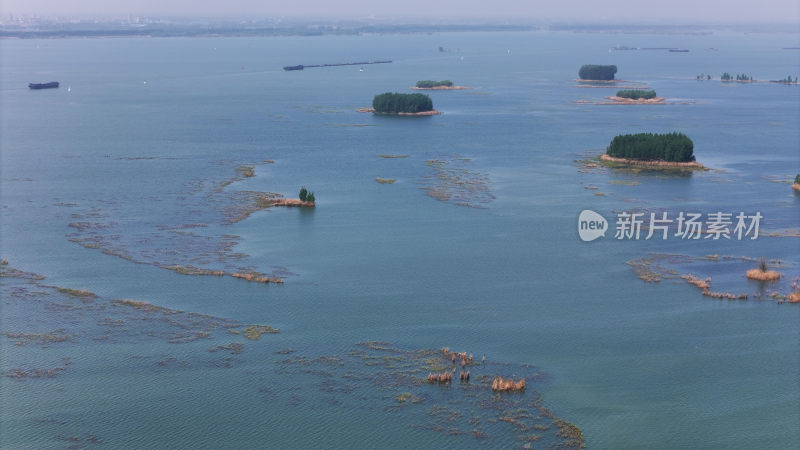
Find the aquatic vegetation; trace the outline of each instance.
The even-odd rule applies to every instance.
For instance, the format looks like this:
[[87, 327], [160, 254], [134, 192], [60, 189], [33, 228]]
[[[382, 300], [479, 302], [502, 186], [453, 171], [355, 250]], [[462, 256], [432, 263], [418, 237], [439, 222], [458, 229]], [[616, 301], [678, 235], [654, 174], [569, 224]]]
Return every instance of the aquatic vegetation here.
[[396, 179], [387, 178], [383, 178], [377, 177], [376, 180], [378, 183], [383, 184], [392, 184], [396, 182]]
[[45, 276], [31, 272], [27, 272], [20, 270], [8, 265], [7, 259], [5, 264], [0, 265], [0, 278], [13, 278], [31, 280], [44, 280]]
[[579, 449], [585, 447], [584, 442], [584, 438], [581, 431], [577, 426], [562, 419], [555, 419], [554, 424], [558, 429], [558, 436], [567, 439], [563, 444], [566, 448], [575, 448]]
[[449, 159], [430, 159], [426, 161], [426, 165], [434, 170], [434, 175], [422, 178], [423, 189], [427, 195], [439, 201], [451, 203], [455, 205], [477, 208], [486, 208], [489, 203], [495, 199], [491, 189], [491, 181], [487, 175], [464, 167], [471, 162], [471, 158], [454, 157]]
[[[784, 278], [780, 273], [772, 271], [765, 272], [760, 269], [750, 269], [752, 275], [759, 277], [772, 277], [771, 284], [775, 289], [770, 292], [762, 289], [754, 293], [730, 291], [726, 290], [716, 291], [712, 290], [712, 277], [703, 278], [686, 272], [687, 265], [702, 263], [712, 265], [722, 265], [730, 275], [740, 273], [741, 268], [759, 260], [751, 257], [713, 254], [700, 257], [695, 257], [686, 255], [660, 254], [653, 253], [644, 258], [628, 261], [627, 263], [640, 278], [647, 282], [657, 282], [663, 279], [681, 279], [699, 289], [702, 296], [716, 299], [739, 300], [746, 300], [752, 297], [759, 299], [767, 298], [781, 302], [788, 301], [792, 290], [797, 287], [785, 282], [781, 282]], [[765, 262], [778, 267], [787, 267], [783, 261], [773, 259]], [[729, 279], [725, 283], [730, 285], [737, 284]], [[747, 277], [751, 279], [760, 279]]]
[[3, 373], [4, 376], [20, 381], [27, 379], [50, 378], [54, 378], [64, 372], [71, 363], [70, 358], [61, 358], [61, 365], [50, 368], [17, 368], [11, 369]]
[[404, 392], [395, 397], [396, 402], [399, 403], [405, 403], [409, 402], [413, 403], [417, 403], [422, 402], [420, 398], [413, 395], [409, 392]]
[[220, 345], [210, 348], [208, 351], [213, 353], [219, 351], [228, 351], [232, 354], [241, 354], [244, 348], [244, 344], [238, 343], [230, 343], [226, 345]]
[[[236, 176], [222, 180], [203, 178], [186, 183], [180, 192], [159, 193], [142, 201], [158, 201], [171, 206], [171, 214], [159, 216], [149, 229], [145, 228], [133, 236], [123, 224], [135, 219], [120, 212], [119, 199], [100, 199], [93, 201], [94, 206], [84, 206], [72, 214], [73, 220], [69, 225], [72, 232], [67, 235], [68, 240], [87, 248], [98, 249], [104, 253], [137, 263], [148, 264], [186, 275], [221, 275], [226, 272], [240, 272], [253, 269], [233, 265], [248, 256], [234, 249], [241, 237], [227, 234], [210, 233], [200, 229], [213, 229], [210, 225], [226, 226], [244, 220], [256, 212], [273, 206], [277, 200], [283, 199], [283, 195], [277, 193], [226, 189], [231, 183], [254, 177], [255, 166], [251, 164], [241, 164], [231, 161], [222, 161], [217, 164], [226, 167], [234, 166]], [[257, 164], [272, 164], [274, 160], [265, 160]]]
[[258, 340], [262, 334], [268, 334], [279, 333], [279, 330], [266, 325], [250, 325], [242, 331], [246, 338], [252, 340]]
[[378, 156], [382, 158], [389, 159], [396, 159], [409, 158], [410, 155], [401, 155], [383, 154], [379, 154]]
[[515, 381], [512, 379], [505, 379], [498, 376], [493, 379], [492, 384], [492, 391], [521, 391], [525, 390], [526, 386], [526, 381], [523, 377], [520, 381]]
[[746, 276], [748, 279], [760, 281], [766, 281], [770, 282], [779, 280], [781, 278], [781, 274], [778, 272], [770, 270], [769, 269], [766, 259], [762, 257], [759, 260], [759, 267], [756, 269], [751, 269], [746, 272]]
[[98, 297], [97, 295], [85, 289], [81, 289], [79, 290], [67, 288], [60, 287], [56, 289], [62, 293], [76, 297], [80, 298], [83, 302], [90, 302]]
[[[542, 396], [535, 391], [533, 383], [545, 377], [532, 366], [497, 362], [479, 363], [467, 352], [455, 352], [448, 348], [408, 350], [380, 341], [358, 343], [342, 355], [330, 355], [313, 358], [300, 355], [277, 362], [277, 369], [279, 374], [306, 385], [316, 385], [320, 391], [333, 397], [328, 403], [346, 408], [360, 408], [366, 402], [383, 402], [385, 411], [396, 414], [398, 419], [416, 430], [438, 433], [449, 436], [454, 447], [469, 446], [464, 439], [485, 441], [489, 447], [506, 448], [518, 442], [519, 436], [530, 435], [530, 430], [536, 430], [545, 446], [557, 446], [570, 442], [568, 438], [559, 436], [554, 421], [558, 416], [541, 406]], [[506, 379], [515, 374], [531, 381], [526, 390], [507, 395], [492, 391], [492, 379], [498, 375]], [[463, 356], [465, 366], [471, 364], [470, 371], [476, 372], [470, 383], [452, 383]], [[437, 372], [437, 381], [428, 382], [431, 366], [443, 367], [442, 373]], [[438, 382], [438, 375], [450, 375], [450, 381]], [[297, 403], [289, 393], [284, 400], [289, 405]], [[269, 402], [278, 401], [273, 395]]]
[[37, 344], [44, 347], [51, 343], [69, 342], [73, 342], [74, 336], [66, 332], [64, 328], [44, 333], [10, 332], [4, 332], [1, 334], [14, 341], [14, 344], [18, 346], [24, 346], [30, 344]]
[[244, 165], [243, 166], [239, 166], [236, 170], [239, 175], [245, 178], [253, 177], [254, 175], [254, 166], [248, 165]]

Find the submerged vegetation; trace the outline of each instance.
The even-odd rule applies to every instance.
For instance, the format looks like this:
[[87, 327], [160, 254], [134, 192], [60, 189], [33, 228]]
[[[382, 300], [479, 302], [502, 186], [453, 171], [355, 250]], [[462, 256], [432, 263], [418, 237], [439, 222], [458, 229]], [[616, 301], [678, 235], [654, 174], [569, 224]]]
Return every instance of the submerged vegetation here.
[[614, 79], [617, 69], [616, 65], [583, 65], [579, 71], [579, 79], [586, 80], [609, 81]]
[[635, 100], [644, 99], [652, 99], [656, 97], [656, 92], [653, 90], [631, 89], [617, 91], [616, 96], [618, 97], [631, 99]]
[[453, 86], [453, 82], [449, 80], [436, 81], [430, 80], [422, 80], [416, 82], [416, 87], [421, 88], [430, 88], [443, 86], [445, 87], [449, 87]]
[[675, 132], [664, 134], [643, 133], [620, 135], [616, 136], [611, 142], [607, 149], [606, 154], [612, 157], [619, 158], [649, 161], [690, 162], [695, 160], [693, 153], [693, 141], [684, 134]]
[[383, 114], [414, 113], [433, 111], [433, 106], [432, 101], [428, 95], [417, 93], [412, 94], [392, 93], [389, 92], [377, 95], [373, 98], [373, 108], [376, 113]]

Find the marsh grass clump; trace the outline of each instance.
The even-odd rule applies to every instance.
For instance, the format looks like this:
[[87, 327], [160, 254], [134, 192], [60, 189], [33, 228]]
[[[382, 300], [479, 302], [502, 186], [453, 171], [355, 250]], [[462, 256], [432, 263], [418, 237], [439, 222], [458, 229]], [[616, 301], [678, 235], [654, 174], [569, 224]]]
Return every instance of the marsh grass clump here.
[[760, 281], [771, 282], [777, 281], [781, 278], [781, 274], [778, 272], [770, 270], [765, 257], [761, 257], [759, 260], [759, 264], [757, 269], [751, 269], [746, 272], [746, 276], [748, 279]]

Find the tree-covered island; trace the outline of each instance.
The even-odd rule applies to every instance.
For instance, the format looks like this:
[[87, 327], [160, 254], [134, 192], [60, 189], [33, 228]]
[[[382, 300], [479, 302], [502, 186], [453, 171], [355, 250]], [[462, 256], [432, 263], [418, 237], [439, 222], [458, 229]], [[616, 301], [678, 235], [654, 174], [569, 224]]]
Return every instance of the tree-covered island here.
[[383, 115], [434, 115], [441, 113], [434, 110], [432, 100], [428, 95], [417, 93], [412, 94], [394, 93], [387, 92], [374, 97], [371, 109], [365, 109], [359, 110], [365, 112], [372, 112]]
[[656, 98], [656, 93], [654, 90], [632, 89], [626, 89], [617, 91], [616, 96], [622, 98], [636, 100], [642, 99], [647, 100]]
[[583, 65], [579, 71], [579, 79], [590, 81], [613, 81], [617, 70], [616, 65], [593, 65]]
[[644, 133], [619, 135], [613, 138], [605, 153], [601, 158], [604, 161], [614, 163], [623, 163], [634, 166], [639, 165], [666, 168], [706, 169], [696, 161], [693, 152], [694, 145], [692, 140], [682, 133], [673, 132], [664, 134]]
[[455, 85], [451, 80], [443, 80], [439, 81], [429, 80], [419, 80], [416, 84], [412, 89], [417, 90], [457, 90], [468, 89], [468, 87]]
[[439, 81], [429, 80], [422, 80], [416, 82], [416, 87], [421, 88], [445, 87], [449, 87], [453, 86], [453, 82], [450, 80], [443, 80]]

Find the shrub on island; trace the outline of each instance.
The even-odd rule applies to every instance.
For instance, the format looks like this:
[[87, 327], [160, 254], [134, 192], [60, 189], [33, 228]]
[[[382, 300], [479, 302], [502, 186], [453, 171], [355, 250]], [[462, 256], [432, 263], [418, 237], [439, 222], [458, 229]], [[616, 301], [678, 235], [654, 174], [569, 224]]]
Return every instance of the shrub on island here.
[[621, 90], [617, 91], [616, 96], [618, 97], [636, 100], [643, 99], [652, 99], [656, 97], [656, 92], [653, 90], [629, 89], [627, 90]]
[[309, 192], [304, 186], [300, 189], [299, 194], [299, 199], [303, 202], [315, 203], [315, 196], [313, 192]]
[[583, 65], [579, 71], [579, 78], [583, 80], [590, 80], [607, 81], [614, 80], [615, 73], [617, 72], [617, 67], [614, 65]]
[[376, 95], [373, 100], [373, 108], [376, 113], [385, 114], [412, 113], [416, 113], [428, 111], [433, 111], [433, 106], [432, 101], [428, 95], [417, 93], [412, 94], [394, 93], [386, 93]]
[[795, 178], [794, 179], [794, 184], [796, 184], [800, 185], [800, 174], [797, 174]]
[[650, 161], [685, 162], [691, 162], [695, 161], [693, 153], [693, 141], [682, 133], [672, 132], [674, 133], [660, 134], [646, 133], [619, 135], [613, 139], [607, 149], [606, 154], [612, 157], [637, 160]]
[[432, 80], [421, 80], [416, 83], [416, 87], [421, 88], [430, 88], [443, 86], [446, 87], [453, 87], [453, 82], [449, 80], [436, 81]]

